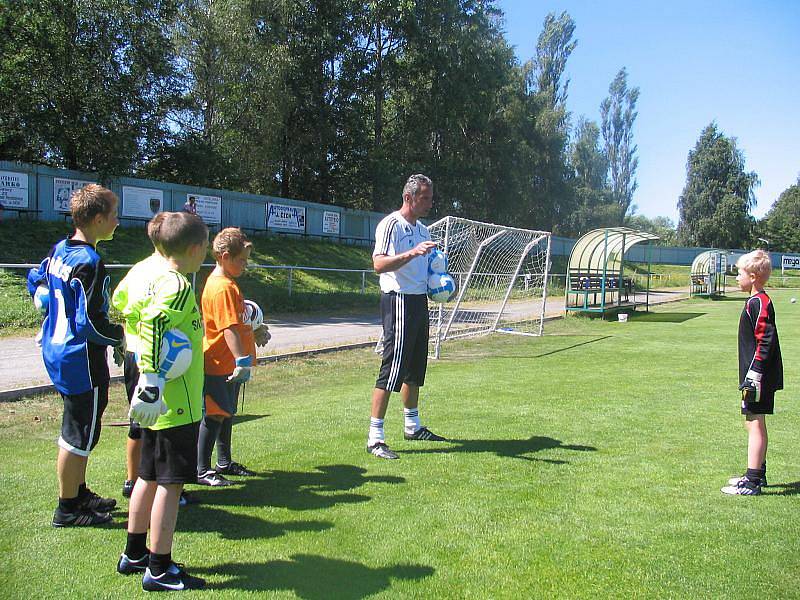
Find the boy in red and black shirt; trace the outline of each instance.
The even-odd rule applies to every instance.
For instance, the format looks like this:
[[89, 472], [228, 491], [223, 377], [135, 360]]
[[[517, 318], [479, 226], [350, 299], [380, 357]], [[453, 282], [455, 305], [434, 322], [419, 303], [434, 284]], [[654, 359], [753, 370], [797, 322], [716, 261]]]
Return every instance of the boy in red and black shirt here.
[[745, 425], [748, 431], [748, 463], [745, 475], [731, 479], [728, 486], [722, 488], [723, 493], [734, 495], [758, 495], [766, 484], [766, 457], [768, 440], [765, 416], [774, 412], [774, 393], [783, 388], [783, 366], [773, 304], [764, 287], [771, 273], [771, 259], [764, 250], [756, 250], [741, 257], [737, 262], [738, 273], [737, 280], [741, 290], [751, 293], [740, 316], [738, 339], [740, 389], [742, 393], [741, 411], [745, 418]]

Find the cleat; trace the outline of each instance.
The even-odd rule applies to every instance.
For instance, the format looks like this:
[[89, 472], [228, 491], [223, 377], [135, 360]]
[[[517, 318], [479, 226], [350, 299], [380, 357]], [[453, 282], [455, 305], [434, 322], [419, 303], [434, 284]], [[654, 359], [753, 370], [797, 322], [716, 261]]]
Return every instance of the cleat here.
[[141, 573], [145, 571], [149, 564], [149, 554], [146, 554], [139, 559], [135, 560], [130, 559], [124, 552], [120, 557], [117, 566], [117, 572], [123, 575], [130, 575], [136, 573]]
[[86, 486], [83, 493], [80, 497], [79, 504], [80, 507], [103, 513], [108, 512], [115, 508], [117, 503], [115, 499], [109, 498], [104, 498], [93, 492]]
[[176, 563], [172, 563], [166, 572], [157, 577], [153, 576], [149, 568], [146, 569], [142, 582], [142, 588], [146, 591], [178, 591], [196, 589], [204, 589], [206, 583], [204, 579], [196, 577], [190, 575], [183, 569], [183, 565]]
[[383, 442], [377, 442], [371, 446], [367, 445], [367, 451], [373, 455], [379, 458], [388, 459], [398, 459], [399, 457], [397, 454], [390, 450], [388, 446]]
[[179, 506], [186, 506], [190, 504], [197, 504], [200, 502], [195, 497], [184, 491], [182, 491], [180, 497], [179, 502]]
[[103, 512], [96, 512], [87, 508], [78, 508], [74, 513], [66, 513], [62, 512], [57, 508], [55, 511], [52, 523], [52, 527], [93, 526], [109, 523], [113, 518], [109, 513]]
[[[728, 486], [735, 486], [739, 484], [739, 482], [743, 480], [745, 477], [744, 475], [739, 477], [733, 477], [728, 480]], [[760, 480], [760, 487], [768, 487], [766, 476]]]
[[404, 438], [407, 440], [434, 441], [448, 441], [444, 437], [437, 435], [432, 432], [426, 427], [421, 427], [412, 433], [404, 432]]
[[132, 494], [133, 489], [135, 485], [135, 480], [126, 480], [123, 485], [122, 490], [122, 496], [126, 498], [130, 498]]
[[224, 467], [218, 464], [215, 465], [214, 470], [219, 474], [239, 476], [254, 476], [257, 474], [237, 462], [231, 462], [230, 464]]
[[756, 480], [751, 480], [745, 476], [745, 477], [740, 478], [736, 485], [729, 485], [721, 488], [721, 492], [728, 495], [757, 495], [761, 494], [761, 488], [760, 481]]
[[216, 472], [211, 470], [197, 476], [197, 484], [215, 487], [229, 486], [233, 484], [232, 482]]

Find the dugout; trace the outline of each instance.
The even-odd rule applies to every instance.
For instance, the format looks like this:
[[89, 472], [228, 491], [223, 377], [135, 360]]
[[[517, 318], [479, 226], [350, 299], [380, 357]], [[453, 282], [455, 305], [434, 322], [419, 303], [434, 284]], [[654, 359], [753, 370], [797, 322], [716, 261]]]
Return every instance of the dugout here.
[[[575, 243], [569, 258], [566, 278], [565, 305], [566, 311], [595, 313], [615, 312], [625, 308], [634, 309], [638, 306], [644, 306], [649, 311], [650, 271], [651, 258], [650, 243], [659, 239], [657, 235], [624, 227], [594, 229], [583, 236]], [[648, 265], [645, 290], [637, 292], [633, 279], [625, 276], [623, 261], [625, 253], [636, 244], [649, 244], [645, 253]]]
[[698, 254], [693, 261], [690, 273], [690, 296], [713, 296], [724, 295], [726, 290], [725, 279], [727, 268], [727, 252], [720, 250], [710, 250]]

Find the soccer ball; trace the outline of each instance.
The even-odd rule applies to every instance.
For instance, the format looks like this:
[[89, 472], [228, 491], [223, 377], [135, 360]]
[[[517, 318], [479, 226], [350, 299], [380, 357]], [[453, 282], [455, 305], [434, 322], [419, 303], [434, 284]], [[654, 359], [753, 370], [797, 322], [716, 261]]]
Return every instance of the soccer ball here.
[[793, 296], [790, 300], [790, 304], [791, 303], [793, 304], [797, 302], [797, 299], [794, 297]]
[[168, 381], [181, 377], [188, 369], [191, 364], [193, 355], [191, 342], [186, 334], [182, 331], [176, 328], [168, 331], [164, 334], [161, 347], [159, 366], [161, 376]]
[[245, 308], [243, 319], [244, 324], [248, 324], [254, 329], [258, 328], [263, 322], [263, 311], [258, 305], [258, 304], [251, 300], [244, 300]]
[[428, 269], [430, 274], [439, 273], [447, 273], [448, 262], [446, 254], [437, 249], [433, 249], [429, 254], [428, 261]]
[[433, 273], [428, 279], [428, 296], [433, 302], [440, 303], [448, 302], [455, 295], [456, 287], [454, 279], [448, 273]]
[[36, 288], [33, 298], [34, 305], [40, 312], [43, 316], [47, 314], [49, 302], [49, 287], [43, 283]]

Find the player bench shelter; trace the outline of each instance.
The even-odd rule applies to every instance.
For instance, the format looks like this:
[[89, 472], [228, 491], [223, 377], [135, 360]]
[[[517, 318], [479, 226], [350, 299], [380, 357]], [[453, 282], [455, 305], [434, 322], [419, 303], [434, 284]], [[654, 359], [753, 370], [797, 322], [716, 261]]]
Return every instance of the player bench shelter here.
[[636, 244], [653, 242], [659, 239], [657, 235], [624, 227], [594, 229], [582, 236], [575, 244], [571, 252], [567, 269], [565, 299], [565, 311], [596, 313], [602, 314], [643, 305], [649, 310], [650, 273], [651, 251], [646, 252], [648, 265], [646, 289], [637, 296], [633, 279], [624, 276], [623, 258], [626, 252]]
[[720, 250], [709, 250], [699, 254], [694, 258], [690, 273], [690, 296], [710, 296], [724, 295], [726, 290], [725, 279], [727, 268], [727, 252]]

